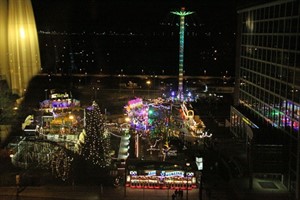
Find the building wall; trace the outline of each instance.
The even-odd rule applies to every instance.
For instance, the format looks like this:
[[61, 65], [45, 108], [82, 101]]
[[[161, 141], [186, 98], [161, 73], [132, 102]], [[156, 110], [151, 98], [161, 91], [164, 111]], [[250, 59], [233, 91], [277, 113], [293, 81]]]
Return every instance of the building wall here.
[[246, 107], [259, 118], [282, 130], [290, 136], [288, 171], [286, 177], [288, 188], [295, 193], [296, 199], [299, 199], [299, 180], [300, 176], [299, 169], [300, 160], [299, 151], [300, 94], [300, 30], [299, 28], [300, 2], [295, 0], [280, 0], [269, 3], [259, 5], [244, 9], [238, 11], [239, 17], [239, 27], [240, 39], [237, 46], [238, 53], [237, 62], [237, 90], [238, 94], [237, 103]]

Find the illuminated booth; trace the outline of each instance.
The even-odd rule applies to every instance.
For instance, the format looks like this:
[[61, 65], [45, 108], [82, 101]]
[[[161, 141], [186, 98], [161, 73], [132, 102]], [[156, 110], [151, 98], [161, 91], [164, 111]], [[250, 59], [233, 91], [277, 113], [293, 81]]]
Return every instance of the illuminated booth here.
[[189, 190], [193, 189], [197, 187], [197, 177], [199, 177], [196, 170], [192, 166], [188, 167], [184, 165], [165, 162], [147, 161], [143, 161], [143, 162], [131, 164], [128, 164], [126, 172], [126, 187], [134, 188], [155, 189], [179, 189], [184, 190], [189, 189]]

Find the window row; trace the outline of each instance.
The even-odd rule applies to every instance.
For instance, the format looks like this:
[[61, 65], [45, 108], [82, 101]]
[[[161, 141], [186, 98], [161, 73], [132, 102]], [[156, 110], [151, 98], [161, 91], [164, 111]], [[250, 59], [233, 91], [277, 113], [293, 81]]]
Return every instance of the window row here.
[[252, 35], [242, 34], [241, 39], [241, 44], [244, 45], [248, 45], [260, 47], [275, 48], [291, 50], [296, 50], [300, 51], [300, 35], [273, 35], [275, 34], [269, 35]]
[[252, 96], [242, 92], [241, 94], [240, 92], [240, 98], [241, 102], [243, 102], [250, 108], [264, 116], [268, 119], [268, 121], [274, 125], [290, 131], [291, 132], [299, 132], [299, 125], [300, 109], [299, 105], [296, 105], [291, 102], [288, 102], [279, 98], [274, 96], [269, 96], [270, 100], [268, 104]]
[[293, 2], [289, 2], [271, 6], [245, 12], [243, 13], [242, 18], [245, 21], [250, 15], [255, 20], [266, 19], [282, 17], [289, 16], [295, 16], [299, 15], [299, 6], [296, 0]]
[[273, 50], [257, 48], [242, 46], [241, 49], [241, 56], [242, 62], [243, 64], [243, 59], [248, 60], [247, 63], [250, 64], [245, 66], [253, 65], [251, 64], [258, 65], [256, 64], [260, 61], [256, 61], [254, 60], [259, 60], [270, 63], [277, 65], [275, 64], [282, 65], [288, 67], [295, 67], [300, 68], [300, 52], [297, 52], [297, 53], [279, 50]]
[[287, 84], [263, 77], [257, 77], [258, 84], [254, 84], [250, 82], [243, 78], [241, 80], [240, 86], [240, 90], [241, 90], [258, 98], [267, 103], [270, 99], [269, 98], [270, 95], [276, 96], [277, 95], [282, 97], [283, 98], [288, 99], [297, 103], [300, 103], [300, 90]]
[[[300, 69], [295, 69], [291, 67], [287, 67], [286, 65], [278, 65], [267, 62], [261, 62], [257, 60], [249, 59], [242, 57], [241, 60], [241, 70], [242, 74], [243, 73], [256, 73], [286, 82], [290, 83], [294, 83], [295, 80], [295, 84], [299, 86], [299, 84], [297, 84], [297, 77], [300, 77], [299, 75], [299, 71]], [[245, 70], [247, 72], [242, 72], [242, 71]]]
[[287, 18], [285, 19], [281, 19], [270, 21], [252, 21], [251, 19], [247, 19], [249, 20], [243, 22], [242, 27], [242, 33], [296, 33], [299, 31], [298, 18]]

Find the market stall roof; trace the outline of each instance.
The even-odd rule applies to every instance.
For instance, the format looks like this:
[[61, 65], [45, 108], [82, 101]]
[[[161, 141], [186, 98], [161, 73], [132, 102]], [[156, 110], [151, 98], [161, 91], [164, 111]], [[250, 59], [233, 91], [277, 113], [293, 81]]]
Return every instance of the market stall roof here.
[[130, 170], [172, 170], [185, 170], [186, 168], [186, 164], [187, 162], [190, 164], [188, 168], [191, 169], [196, 170], [197, 168], [195, 161], [191, 162], [175, 161], [154, 161], [136, 160], [130, 159], [128, 160], [127, 161], [127, 168]]

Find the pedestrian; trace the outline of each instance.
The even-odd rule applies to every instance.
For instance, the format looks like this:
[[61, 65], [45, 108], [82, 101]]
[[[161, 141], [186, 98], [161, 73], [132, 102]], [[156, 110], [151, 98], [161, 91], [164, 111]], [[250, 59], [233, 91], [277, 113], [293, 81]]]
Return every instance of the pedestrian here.
[[183, 197], [183, 192], [180, 188], [179, 193], [180, 199], [184, 198]]
[[104, 185], [100, 184], [100, 196], [104, 195], [103, 194], [103, 186]]
[[175, 196], [176, 196], [174, 192], [172, 195], [172, 200], [175, 200]]

